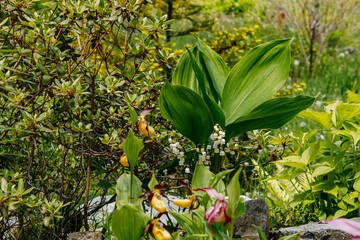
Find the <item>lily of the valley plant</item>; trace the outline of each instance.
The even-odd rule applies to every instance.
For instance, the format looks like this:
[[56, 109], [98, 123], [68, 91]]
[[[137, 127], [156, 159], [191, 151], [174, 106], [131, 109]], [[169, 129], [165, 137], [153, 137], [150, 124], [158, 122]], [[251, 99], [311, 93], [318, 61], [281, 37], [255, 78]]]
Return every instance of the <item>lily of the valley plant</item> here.
[[226, 133], [226, 140], [245, 132], [256, 129], [269, 128], [273, 129], [278, 128], [289, 121], [301, 111], [309, 107], [313, 103], [314, 98], [304, 96], [275, 98], [271, 99], [274, 94], [286, 81], [290, 67], [290, 48], [291, 40], [277, 40], [266, 43], [254, 48], [241, 59], [230, 71], [223, 60], [216, 52], [209, 48], [199, 39], [195, 47], [185, 52], [178, 62], [172, 78], [172, 84], [167, 83], [162, 90], [160, 97], [160, 109], [163, 116], [172, 122], [177, 130], [196, 144], [205, 144], [212, 132], [214, 125], [219, 124]]

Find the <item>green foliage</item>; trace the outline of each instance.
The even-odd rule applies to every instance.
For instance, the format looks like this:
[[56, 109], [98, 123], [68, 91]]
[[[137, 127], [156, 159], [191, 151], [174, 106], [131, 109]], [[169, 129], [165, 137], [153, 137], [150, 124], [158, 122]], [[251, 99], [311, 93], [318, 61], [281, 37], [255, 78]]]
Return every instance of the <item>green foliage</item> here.
[[[193, 49], [187, 52], [182, 56], [174, 73], [174, 86], [167, 84], [160, 96], [160, 109], [163, 116], [172, 122], [179, 132], [197, 144], [204, 144], [210, 135], [213, 124], [217, 123], [226, 130], [228, 135], [227, 139], [253, 129], [279, 127], [288, 121], [299, 112], [312, 104], [313, 98], [304, 97], [292, 100], [278, 108], [279, 104], [276, 100], [270, 100], [266, 102], [284, 83], [288, 74], [290, 57], [289, 40], [280, 40], [261, 45], [251, 51], [230, 71], [228, 77], [225, 63], [215, 52], [204, 45], [200, 39], [198, 45]], [[242, 121], [257, 120], [248, 125], [243, 126]], [[262, 111], [270, 106], [273, 108], [268, 112]], [[221, 110], [217, 104], [217, 101], [221, 101]], [[200, 134], [197, 129], [205, 129]], [[198, 116], [196, 122], [192, 116]], [[281, 104], [287, 101], [280, 99]], [[224, 115], [226, 123], [222, 121]], [[181, 99], [181, 95], [186, 96]], [[263, 108], [262, 103], [266, 104]]]
[[[319, 219], [327, 219], [356, 216], [360, 205], [358, 198], [360, 194], [359, 181], [359, 166], [358, 161], [359, 155], [357, 150], [359, 138], [359, 114], [358, 109], [360, 101], [356, 102], [359, 96], [349, 91], [348, 99], [351, 99], [352, 103], [347, 103], [338, 101], [328, 104], [325, 108], [325, 112], [305, 111], [299, 114], [300, 117], [306, 118], [319, 124], [322, 128], [315, 130], [311, 133], [297, 133], [299, 137], [297, 141], [300, 147], [297, 154], [286, 157], [274, 163], [289, 166], [279, 168], [277, 176], [271, 177], [267, 181], [277, 180], [282, 189], [277, 189], [290, 196], [288, 203], [290, 207], [311, 208]], [[311, 137], [317, 132], [329, 140], [314, 144]], [[294, 187], [292, 190], [281, 187], [282, 185], [291, 183]], [[302, 144], [301, 139], [306, 139]], [[324, 121], [325, 116], [328, 120]], [[306, 134], [310, 136], [305, 138]]]
[[[19, 227], [13, 233], [17, 239], [20, 232], [30, 237], [40, 235], [47, 239], [63, 238], [70, 232], [79, 230], [84, 226], [88, 228], [85, 218], [97, 211], [88, 208], [91, 197], [114, 194], [113, 186], [119, 174], [126, 170], [119, 168], [119, 160], [123, 152], [119, 147], [129, 132], [129, 124], [142, 109], [152, 107], [156, 104], [158, 90], [162, 83], [163, 73], [153, 68], [152, 64], [159, 68], [169, 60], [170, 56], [156, 48], [155, 35], [161, 35], [166, 26], [164, 17], [144, 19], [141, 15], [146, 3], [114, 1], [26, 1], [9, 0], [1, 2], [0, 13], [1, 22], [0, 33], [0, 106], [1, 110], [0, 123], [0, 168], [14, 169], [22, 175], [27, 190], [33, 188], [49, 201], [49, 207], [54, 199], [64, 204], [56, 214], [64, 218], [50, 218], [50, 225], [44, 229], [39, 221], [19, 223]], [[142, 154], [143, 159], [153, 162], [154, 156], [146, 149]], [[129, 156], [132, 168], [139, 161], [138, 157]], [[83, 201], [87, 213], [83, 218], [79, 206]], [[135, 109], [129, 115], [127, 102]], [[161, 144], [155, 143], [154, 148], [162, 148]], [[149, 169], [146, 165], [138, 165], [139, 168]], [[46, 214], [40, 214], [38, 218], [43, 219]], [[126, 141], [123, 149], [129, 149]], [[52, 204], [55, 209], [61, 205]], [[7, 217], [4, 222], [11, 220]]]
[[131, 240], [140, 239], [141, 236], [148, 220], [148, 216], [137, 206], [132, 204], [126, 204], [122, 205], [120, 209], [115, 210], [112, 216], [111, 224], [113, 232], [118, 239]]

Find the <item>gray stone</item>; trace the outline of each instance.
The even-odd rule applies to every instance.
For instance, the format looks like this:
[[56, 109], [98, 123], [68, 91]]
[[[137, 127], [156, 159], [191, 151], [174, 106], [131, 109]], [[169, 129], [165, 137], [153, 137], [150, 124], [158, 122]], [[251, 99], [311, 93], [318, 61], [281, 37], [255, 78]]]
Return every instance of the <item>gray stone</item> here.
[[269, 210], [267, 205], [263, 199], [256, 199], [254, 200], [249, 200], [245, 202], [246, 206], [246, 213], [238, 218], [234, 222], [234, 237], [253, 240], [258, 240], [259, 236], [254, 226], [255, 224], [258, 227], [268, 236], [269, 230]]
[[76, 232], [68, 234], [68, 240], [103, 240], [103, 238], [101, 232], [93, 232], [87, 231], [89, 232]]
[[[337, 228], [327, 224], [321, 224], [317, 222], [314, 222], [295, 227], [281, 228], [280, 230], [272, 232], [270, 235], [270, 240], [278, 240], [281, 236], [285, 236], [294, 234], [299, 233], [304, 233], [299, 239], [304, 240], [319, 240], [317, 239], [326, 240], [351, 240], [353, 236], [342, 231]], [[359, 221], [359, 219], [352, 219], [356, 221]]]

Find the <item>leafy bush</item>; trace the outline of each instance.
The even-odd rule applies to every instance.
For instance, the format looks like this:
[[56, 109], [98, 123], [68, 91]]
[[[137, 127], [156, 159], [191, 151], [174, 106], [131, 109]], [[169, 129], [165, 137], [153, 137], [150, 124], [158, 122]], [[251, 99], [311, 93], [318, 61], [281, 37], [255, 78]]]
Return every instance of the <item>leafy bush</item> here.
[[[0, 102], [1, 110], [0, 123], [1, 159], [0, 164], [2, 168], [13, 169], [19, 166], [18, 171], [23, 177], [25, 189], [32, 189], [31, 193], [51, 202], [58, 201], [64, 204], [59, 213], [63, 218], [49, 217], [45, 228], [38, 225], [46, 214], [38, 215], [39, 221], [29, 222], [18, 222], [20, 230], [12, 234], [22, 234], [24, 230], [28, 236], [39, 235], [53, 239], [65, 237], [68, 232], [78, 230], [83, 226], [89, 230], [86, 218], [98, 208], [88, 209], [91, 196], [110, 194], [118, 173], [120, 156], [124, 153], [119, 148], [122, 137], [127, 136], [129, 115], [126, 111], [128, 103], [135, 107], [138, 111], [153, 106], [157, 98], [157, 89], [161, 87], [163, 75], [151, 67], [149, 60], [158, 67], [163, 65], [172, 57], [156, 49], [154, 40], [165, 28], [165, 18], [143, 19], [140, 14], [147, 1], [140, 2], [132, 1], [26, 1], [9, 0], [1, 2], [0, 55]], [[150, 161], [155, 157], [145, 150], [142, 156]], [[78, 206], [84, 201], [84, 216]], [[161, 144], [146, 142], [162, 148]], [[2, 222], [12, 220], [3, 217]]]

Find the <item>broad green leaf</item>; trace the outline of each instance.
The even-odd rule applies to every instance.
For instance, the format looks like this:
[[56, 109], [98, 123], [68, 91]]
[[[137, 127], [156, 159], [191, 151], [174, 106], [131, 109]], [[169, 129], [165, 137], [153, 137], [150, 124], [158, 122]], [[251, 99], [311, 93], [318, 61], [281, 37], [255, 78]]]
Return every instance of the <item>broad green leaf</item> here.
[[149, 189], [151, 190], [149, 191], [153, 191], [155, 187], [158, 183], [158, 182], [156, 178], [154, 174], [148, 184]]
[[351, 131], [347, 129], [348, 130], [335, 130], [331, 131], [332, 134], [345, 136], [346, 137], [350, 140], [352, 144], [356, 145], [360, 140], [360, 129], [357, 129], [357, 131]]
[[356, 191], [360, 192], [360, 178], [357, 178], [354, 183], [353, 186], [353, 187]]
[[256, 129], [260, 129], [265, 128], [275, 129], [280, 127], [289, 121], [294, 117], [301, 111], [311, 106], [314, 101], [314, 98], [303, 96], [298, 96], [294, 98], [282, 97], [284, 98], [275, 98], [267, 101], [263, 103], [247, 115], [239, 118], [233, 123], [226, 126], [226, 139], [228, 140], [244, 132], [249, 131]]
[[135, 125], [136, 124], [138, 120], [138, 116], [136, 112], [131, 106], [128, 102], [127, 104], [130, 115], [131, 122], [134, 127]]
[[320, 176], [328, 173], [334, 170], [334, 168], [327, 166], [320, 166], [316, 168], [315, 168], [311, 175], [314, 178], [318, 176]]
[[336, 211], [336, 212], [333, 218], [334, 219], [336, 219], [344, 216], [350, 212], [343, 210], [340, 210]]
[[140, 239], [144, 229], [148, 220], [148, 216], [142, 212], [144, 211], [134, 205], [126, 204], [119, 209], [114, 211], [111, 221], [111, 225], [112, 231], [118, 239], [125, 240], [131, 240]]
[[225, 117], [223, 111], [221, 110], [219, 105], [215, 102], [216, 100], [210, 98], [207, 93], [206, 90], [206, 83], [205, 85], [206, 79], [205, 74], [200, 68], [195, 59], [195, 57], [190, 50], [188, 50], [190, 57], [191, 62], [197, 79], [199, 83], [199, 85], [201, 92], [202, 97], [207, 105], [212, 114], [214, 121], [215, 125], [217, 123], [223, 128], [225, 128]]
[[312, 121], [318, 124], [324, 128], [324, 129], [329, 131], [333, 124], [332, 119], [332, 115], [331, 113], [321, 112], [317, 112], [313, 110], [309, 109], [299, 113], [298, 116]]
[[357, 94], [349, 90], [348, 89], [347, 101], [350, 103], [360, 103], [360, 95]]
[[336, 106], [336, 112], [335, 110], [336, 118], [336, 126], [338, 129], [342, 125], [344, 121], [348, 120], [356, 116], [360, 115], [360, 104], [353, 104], [345, 103], [341, 103]]
[[246, 205], [244, 200], [241, 196], [237, 202], [236, 208], [235, 211], [234, 219], [236, 219], [240, 216], [245, 214], [246, 210]]
[[226, 212], [229, 217], [233, 218], [235, 214], [235, 210], [237, 202], [238, 202], [241, 190], [240, 187], [239, 179], [239, 175], [241, 171], [241, 169], [239, 169], [235, 174], [227, 187], [228, 202], [228, 206]]
[[177, 85], [172, 86], [171, 84], [167, 83], [162, 89], [160, 97], [160, 109], [163, 116], [170, 121], [179, 132], [192, 141], [197, 144], [206, 142], [213, 130], [214, 123], [212, 115], [204, 100], [195, 92], [185, 87]]
[[291, 40], [278, 40], [269, 42], [258, 46], [254, 48], [241, 59], [233, 68], [230, 72], [223, 90], [221, 105], [225, 115], [227, 125], [233, 123], [239, 118], [247, 115], [258, 106], [272, 97], [277, 90], [284, 84], [288, 76], [290, 65], [290, 46]]
[[222, 58], [213, 50], [205, 45], [199, 38], [198, 40], [198, 44], [197, 45], [200, 52], [201, 60], [203, 60], [204, 64], [202, 64], [207, 76], [211, 81], [218, 95], [219, 99], [221, 99], [223, 90], [227, 77], [229, 73], [229, 70]]
[[253, 225], [256, 229], [259, 235], [259, 240], [267, 240], [267, 238], [265, 234], [260, 228], [255, 225]]
[[140, 180], [135, 176], [133, 176], [132, 195], [133, 196], [130, 196], [131, 180], [131, 174], [125, 173], [118, 178], [115, 190], [117, 195], [116, 198], [117, 207], [119, 208], [125, 203], [131, 203], [140, 204], [142, 200], [137, 198], [139, 196], [142, 194], [141, 187], [142, 184]]
[[[281, 160], [279, 160], [272, 163], [275, 163], [280, 164], [297, 168], [304, 170], [306, 166], [306, 165], [303, 161], [300, 156], [289, 156], [287, 157], [286, 157]], [[277, 178], [271, 178], [273, 180]]]
[[138, 162], [138, 157], [140, 152], [144, 146], [144, 145], [141, 139], [138, 139], [133, 133], [132, 129], [130, 129], [127, 136], [125, 140], [121, 145], [121, 146], [124, 151], [126, 156], [127, 156], [131, 170]]
[[317, 144], [313, 144], [302, 153], [301, 157], [301, 161], [306, 165], [308, 165], [315, 160], [317, 155], [319, 151], [320, 144], [318, 142]]
[[202, 163], [197, 163], [196, 167], [195, 168], [193, 177], [192, 182], [192, 187], [193, 189], [202, 188], [211, 187], [211, 183], [213, 178], [214, 178], [214, 174], [207, 169]]
[[[175, 85], [181, 85], [188, 88], [192, 90], [200, 95], [202, 94], [199, 84], [194, 71], [193, 66], [189, 52], [190, 51], [193, 53], [197, 60], [195, 61], [199, 62], [199, 52], [197, 47], [195, 47], [188, 51], [185, 51], [180, 58], [177, 64], [172, 77], [172, 84]], [[212, 94], [211, 93], [207, 87], [208, 93], [208, 94]], [[214, 99], [215, 99], [213, 95], [212, 97]]]
[[225, 185], [222, 179], [226, 175], [233, 170], [224, 170], [226, 171], [221, 171], [221, 172], [216, 174], [213, 178], [210, 184], [209, 185], [210, 188], [214, 188], [215, 189], [219, 192], [224, 192], [225, 190]]

